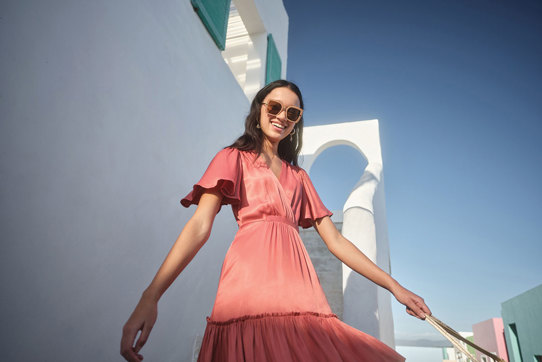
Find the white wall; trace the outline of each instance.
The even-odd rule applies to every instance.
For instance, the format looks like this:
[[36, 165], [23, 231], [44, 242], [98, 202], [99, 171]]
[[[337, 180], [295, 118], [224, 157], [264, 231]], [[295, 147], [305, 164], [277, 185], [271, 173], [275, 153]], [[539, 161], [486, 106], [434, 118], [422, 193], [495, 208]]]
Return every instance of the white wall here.
[[281, 0], [255, 0], [254, 2], [261, 17], [264, 26], [267, 32], [272, 34], [282, 63], [282, 71], [281, 69], [282, 78], [286, 78], [287, 70], [287, 60], [288, 56], [287, 51], [288, 47], [288, 25], [289, 19]]
[[[308, 171], [318, 155], [326, 149], [335, 145], [348, 145], [359, 151], [368, 162], [361, 178], [353, 189], [343, 207], [343, 221], [341, 233], [382, 269], [389, 273], [390, 267], [389, 246], [386, 219], [382, 160], [378, 120], [368, 120], [307, 127], [304, 130], [303, 148], [301, 152], [303, 156], [303, 167]], [[395, 348], [394, 332], [390, 293], [355, 272], [347, 266], [343, 264], [343, 319], [346, 323], [379, 339], [390, 347]]]
[[[0, 25], [0, 157], [2, 257], [2, 359], [8, 361], [119, 361], [121, 328], [194, 209], [184, 209], [178, 202], [201, 176], [212, 156], [241, 133], [249, 103], [188, 0], [59, 1], [3, 1]], [[190, 361], [195, 334], [202, 334], [213, 303], [223, 256], [237, 228], [229, 207], [224, 207], [218, 216], [210, 240], [159, 302], [159, 318], [142, 353], [147, 361]], [[285, 28], [282, 1], [265, 1], [265, 6], [280, 9], [261, 14], [267, 24]], [[284, 37], [274, 37], [282, 56], [288, 47]]]

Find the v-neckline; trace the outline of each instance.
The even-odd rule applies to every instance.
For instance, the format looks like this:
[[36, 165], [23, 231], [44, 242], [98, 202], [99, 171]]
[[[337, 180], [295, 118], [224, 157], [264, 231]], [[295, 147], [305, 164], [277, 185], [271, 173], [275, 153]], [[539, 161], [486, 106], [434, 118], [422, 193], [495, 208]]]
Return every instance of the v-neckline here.
[[266, 167], [271, 173], [276, 180], [280, 183], [282, 177], [284, 172], [284, 169], [285, 161], [280, 158], [279, 158], [281, 161], [281, 166], [279, 176], [275, 175], [275, 174], [271, 168], [267, 163], [264, 158], [260, 156], [261, 160]]
[[257, 161], [267, 170], [265, 171], [270, 173], [270, 177], [272, 177], [277, 186], [277, 190], [281, 198], [283, 198], [286, 202], [288, 199], [286, 190], [285, 185], [284, 186], [282, 180], [285, 176], [286, 178], [285, 173], [287, 173], [287, 161], [281, 159], [281, 168], [280, 175], [277, 177], [269, 166], [268, 166], [263, 157], [257, 157]]
[[[268, 169], [277, 180], [280, 184], [280, 181], [282, 177], [284, 169], [284, 160], [281, 159], [281, 166], [279, 176], [275, 175], [275, 174], [270, 166], [267, 166], [267, 167]], [[267, 163], [265, 164], [267, 165]]]

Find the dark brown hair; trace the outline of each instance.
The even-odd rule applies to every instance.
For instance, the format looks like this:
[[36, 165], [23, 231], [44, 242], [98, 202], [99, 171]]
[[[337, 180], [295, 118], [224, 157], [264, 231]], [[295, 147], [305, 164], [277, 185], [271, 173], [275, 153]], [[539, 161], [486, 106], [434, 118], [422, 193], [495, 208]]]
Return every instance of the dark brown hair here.
[[[255, 96], [251, 104], [250, 110], [245, 121], [245, 129], [244, 134], [239, 137], [234, 143], [226, 147], [234, 148], [245, 151], [252, 151], [259, 155], [262, 151], [264, 135], [260, 128], [255, 127], [259, 124], [262, 103], [265, 98], [274, 88], [285, 87], [293, 91], [297, 96], [299, 100], [301, 108], [304, 108], [302, 96], [298, 86], [291, 82], [286, 80], [276, 80], [263, 87]], [[302, 148], [303, 116], [295, 125], [292, 131], [296, 130], [291, 141], [289, 135], [279, 142], [278, 149], [279, 157], [291, 164], [298, 166], [298, 156]]]

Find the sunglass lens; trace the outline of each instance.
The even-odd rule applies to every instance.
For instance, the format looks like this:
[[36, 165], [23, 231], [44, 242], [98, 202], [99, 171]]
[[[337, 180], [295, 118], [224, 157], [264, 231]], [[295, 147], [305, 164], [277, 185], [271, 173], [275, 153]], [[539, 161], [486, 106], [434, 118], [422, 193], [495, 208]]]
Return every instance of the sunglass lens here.
[[300, 115], [300, 111], [297, 109], [293, 108], [289, 108], [287, 112], [287, 117], [290, 121], [295, 122], [297, 121]]
[[269, 101], [267, 107], [268, 113], [272, 114], [273, 115], [278, 115], [281, 111], [282, 107], [280, 103], [273, 101]]

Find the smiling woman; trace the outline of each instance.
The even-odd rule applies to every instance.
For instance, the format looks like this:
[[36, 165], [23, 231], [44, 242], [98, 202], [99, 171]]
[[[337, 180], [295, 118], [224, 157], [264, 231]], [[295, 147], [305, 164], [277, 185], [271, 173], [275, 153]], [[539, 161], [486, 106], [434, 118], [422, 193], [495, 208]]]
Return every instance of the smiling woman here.
[[[408, 313], [422, 318], [431, 313], [421, 298], [404, 288], [378, 267], [338, 232], [330, 218], [333, 213], [325, 207], [305, 170], [298, 166], [297, 158], [301, 148], [303, 101], [298, 87], [291, 82], [280, 80], [268, 84], [256, 94], [245, 122], [245, 132], [231, 145], [218, 152], [199, 181], [181, 201], [182, 206], [198, 205], [194, 215], [187, 224], [124, 328], [121, 351], [127, 360], [137, 361], [142, 358], [139, 351], [147, 339], [157, 316], [156, 302], [206, 241], [210, 233], [214, 218], [224, 204], [230, 204], [239, 229], [224, 259], [214, 305], [208, 321], [197, 361], [370, 361], [375, 362], [404, 361], [403, 357], [379, 340], [344, 323], [331, 310], [309, 256], [299, 235], [299, 228], [315, 227], [331, 253], [354, 270], [392, 292], [398, 301], [406, 305]], [[133, 345], [138, 330], [142, 330], [139, 340]]]
[[[268, 149], [273, 147], [272, 145], [274, 140], [278, 148], [278, 143], [294, 128], [296, 122], [301, 118], [302, 110], [299, 106], [299, 100], [296, 94], [287, 88], [281, 87], [272, 90], [261, 103], [267, 107], [262, 107], [260, 122], [257, 126], [261, 129], [265, 136], [264, 139], [267, 143], [265, 144]], [[273, 133], [268, 132], [270, 129], [278, 131], [280, 135], [284, 137], [273, 138]], [[283, 103], [288, 104], [296, 104], [284, 106]]]

